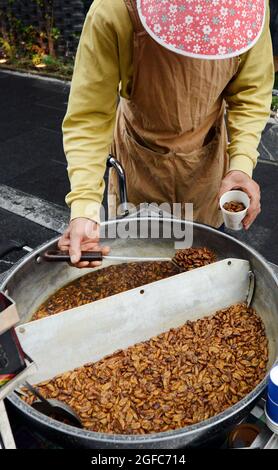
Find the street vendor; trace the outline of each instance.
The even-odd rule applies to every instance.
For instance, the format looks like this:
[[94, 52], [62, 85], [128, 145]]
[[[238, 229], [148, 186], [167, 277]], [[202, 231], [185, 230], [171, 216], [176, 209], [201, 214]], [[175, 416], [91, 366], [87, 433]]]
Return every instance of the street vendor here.
[[[144, 202], [193, 203], [194, 220], [218, 228], [223, 224], [218, 200], [222, 193], [239, 187], [249, 195], [251, 203], [243, 224], [247, 230], [260, 212], [260, 187], [251, 177], [258, 155], [257, 148], [270, 111], [273, 77], [273, 59], [269, 23], [269, 9], [265, 0], [122, 0], [95, 0], [86, 18], [77, 54], [67, 113], [63, 125], [64, 143], [71, 188], [66, 200], [71, 209], [71, 223], [58, 244], [62, 250], [69, 249], [72, 263], [79, 267], [94, 266], [98, 263], [79, 262], [81, 251], [102, 250], [105, 255], [109, 248], [98, 246], [99, 209], [104, 193], [104, 175], [109, 151], [121, 162], [126, 172], [128, 201], [136, 205]], [[117, 194], [116, 175], [110, 171], [109, 195]], [[224, 117], [226, 105], [229, 141], [227, 146], [227, 131]]]

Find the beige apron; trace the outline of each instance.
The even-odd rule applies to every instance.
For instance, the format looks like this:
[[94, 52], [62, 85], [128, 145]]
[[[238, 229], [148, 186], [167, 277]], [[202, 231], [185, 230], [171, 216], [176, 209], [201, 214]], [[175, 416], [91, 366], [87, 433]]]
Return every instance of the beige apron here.
[[[154, 41], [143, 28], [137, 10], [135, 0], [124, 0], [134, 28], [134, 73], [131, 95], [129, 100], [121, 98], [118, 109], [112, 153], [122, 164], [126, 172], [128, 201], [136, 205], [143, 202], [170, 203], [193, 203], [194, 213], [194, 220], [217, 227], [222, 224], [222, 217], [218, 207], [218, 194], [221, 181], [227, 170], [228, 160], [226, 149], [227, 138], [224, 117], [225, 104], [221, 93], [238, 70], [239, 58], [216, 60], [208, 60], [188, 58], [168, 50]], [[118, 184], [115, 171], [110, 170], [108, 191], [110, 195], [118, 194]], [[109, 216], [115, 216], [115, 208], [112, 204], [109, 208]]]

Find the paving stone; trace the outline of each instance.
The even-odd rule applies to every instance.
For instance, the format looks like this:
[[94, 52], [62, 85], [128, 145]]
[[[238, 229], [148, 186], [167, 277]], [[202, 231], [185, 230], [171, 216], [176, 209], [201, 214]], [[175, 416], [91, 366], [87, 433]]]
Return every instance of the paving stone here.
[[[0, 243], [4, 243], [10, 240], [22, 241], [32, 248], [35, 248], [41, 244], [60, 235], [56, 232], [43, 227], [23, 217], [11, 213], [0, 208]], [[15, 250], [1, 258], [2, 260], [15, 262], [27, 254], [25, 250]], [[5, 266], [3, 262], [1, 266], [3, 273]], [[6, 269], [10, 267], [7, 264]]]
[[272, 230], [273, 238], [277, 240], [277, 233], [274, 232], [274, 228], [278, 221], [278, 205], [277, 201], [278, 195], [277, 191], [278, 187], [278, 166], [272, 164], [264, 163], [259, 163], [255, 169], [254, 174], [254, 178], [260, 186], [261, 190], [261, 199], [262, 211], [258, 218], [258, 223], [264, 227], [268, 228]]
[[0, 143], [0, 183], [5, 183], [11, 180], [20, 180], [22, 174], [23, 179], [22, 184], [24, 184], [25, 175], [31, 170], [36, 168], [39, 164], [43, 165], [48, 164], [51, 174], [52, 161], [61, 162], [64, 166], [62, 167], [66, 177], [66, 161], [63, 150], [62, 141], [62, 136], [61, 132], [51, 132], [47, 129], [39, 128], [23, 132], [16, 136], [9, 138], [7, 141]]
[[[246, 232], [242, 231], [240, 232], [236, 232], [228, 230], [225, 230], [228, 234], [241, 241], [247, 244], [256, 250], [262, 255], [270, 262], [278, 265], [278, 249], [277, 245], [273, 244], [272, 230], [264, 227], [260, 225], [258, 221]], [[278, 224], [276, 224], [275, 231], [278, 231]]]
[[6, 181], [6, 184], [22, 191], [62, 206], [66, 208], [65, 199], [65, 195], [69, 192], [70, 188], [66, 168], [65, 166], [53, 161], [47, 161], [44, 163], [33, 167], [22, 173], [16, 177]]
[[60, 205], [51, 203], [46, 200], [25, 192], [19, 190], [13, 187], [5, 185], [0, 185], [0, 207], [5, 210], [18, 215], [34, 222], [42, 226], [60, 233], [63, 233], [67, 226], [69, 221], [70, 213], [68, 206], [61, 207]]
[[273, 119], [273, 122], [269, 123], [264, 130], [259, 148], [260, 156], [261, 159], [278, 162], [278, 120], [276, 123]]

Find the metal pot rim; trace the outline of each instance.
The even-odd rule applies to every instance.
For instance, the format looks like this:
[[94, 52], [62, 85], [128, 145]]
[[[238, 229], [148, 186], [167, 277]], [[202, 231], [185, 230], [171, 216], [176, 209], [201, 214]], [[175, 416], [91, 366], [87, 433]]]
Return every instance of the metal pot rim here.
[[[278, 278], [270, 267], [266, 259], [258, 252], [255, 249], [227, 234], [219, 231], [213, 227], [195, 222], [189, 222], [185, 220], [175, 219], [168, 217], [146, 217], [130, 216], [125, 218], [114, 220], [110, 220], [100, 223], [103, 227], [117, 223], [125, 223], [136, 220], [139, 221], [149, 221], [152, 219], [173, 223], [181, 223], [187, 225], [192, 225], [202, 229], [216, 233], [221, 237], [230, 240], [234, 243], [242, 247], [248, 251], [258, 259], [274, 280], [278, 288]], [[35, 249], [30, 252], [17, 262], [8, 272], [6, 276], [4, 276], [0, 289], [5, 290], [7, 284], [13, 276], [15, 272], [19, 270], [23, 266], [32, 258], [38, 256], [42, 251], [47, 249], [60, 239], [60, 236], [57, 236], [47, 242], [40, 245]]]
[[34, 409], [17, 396], [14, 392], [7, 399], [18, 409], [39, 423], [46, 425], [54, 430], [58, 430], [75, 438], [80, 437], [90, 440], [97, 440], [112, 444], [123, 444], [127, 443], [139, 445], [148, 441], [152, 443], [159, 441], [167, 440], [178, 437], [187, 436], [202, 431], [208, 430], [216, 424], [220, 424], [228, 418], [231, 418], [244, 408], [251, 404], [263, 391], [266, 386], [268, 374], [259, 385], [241, 400], [234, 405], [228, 408], [222, 412], [204, 421], [178, 429], [158, 433], [154, 433], [143, 435], [135, 435], [117, 434], [101, 433], [77, 428], [57, 421], [42, 414]]

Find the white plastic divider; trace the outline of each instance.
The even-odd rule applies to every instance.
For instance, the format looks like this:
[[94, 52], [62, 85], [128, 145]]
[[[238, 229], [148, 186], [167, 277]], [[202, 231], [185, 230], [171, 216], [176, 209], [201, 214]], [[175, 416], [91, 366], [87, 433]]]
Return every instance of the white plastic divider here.
[[32, 376], [31, 383], [37, 383], [78, 367], [90, 362], [94, 362], [118, 350], [123, 349], [184, 324], [188, 320], [193, 321], [236, 303], [246, 301], [249, 289], [249, 276], [250, 266], [248, 261], [236, 259], [228, 259], [140, 287], [88, 304], [45, 318], [21, 325], [17, 329], [17, 333], [24, 351], [36, 362], [38, 371]]

